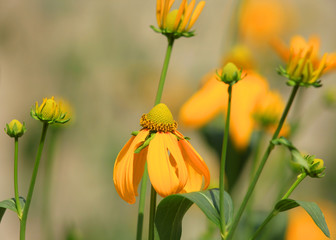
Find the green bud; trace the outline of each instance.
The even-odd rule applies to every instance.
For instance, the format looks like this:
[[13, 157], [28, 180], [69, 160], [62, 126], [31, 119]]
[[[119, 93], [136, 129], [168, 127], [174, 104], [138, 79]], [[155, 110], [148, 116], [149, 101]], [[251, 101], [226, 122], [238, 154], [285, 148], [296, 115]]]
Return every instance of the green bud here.
[[316, 178], [320, 178], [324, 176], [325, 175], [324, 172], [325, 168], [324, 165], [324, 161], [321, 159], [316, 159], [314, 158], [310, 163], [310, 167], [308, 175], [311, 177]]
[[8, 124], [6, 124], [6, 128], [4, 129], [7, 134], [11, 137], [15, 137], [16, 138], [20, 137], [24, 134], [26, 130], [25, 125], [25, 123], [21, 124], [18, 120], [14, 119]]
[[243, 78], [241, 76], [242, 70], [239, 70], [236, 65], [231, 62], [229, 62], [223, 67], [221, 75], [218, 75], [220, 81], [222, 81], [228, 84], [234, 84]]

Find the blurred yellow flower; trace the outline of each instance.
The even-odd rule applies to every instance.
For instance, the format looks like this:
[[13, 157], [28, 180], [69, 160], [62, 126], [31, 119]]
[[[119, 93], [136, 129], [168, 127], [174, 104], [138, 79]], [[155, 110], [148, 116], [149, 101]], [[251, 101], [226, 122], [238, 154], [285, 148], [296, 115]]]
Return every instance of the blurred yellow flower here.
[[187, 0], [182, 0], [179, 8], [171, 11], [170, 10], [175, 0], [157, 0], [156, 17], [158, 26], [163, 34], [180, 33], [189, 32], [201, 13], [206, 2], [204, 1], [199, 2], [194, 11], [195, 4], [195, 0], [193, 0], [188, 4]]
[[320, 43], [320, 39], [315, 36], [309, 38], [308, 43], [302, 36], [296, 35], [291, 39], [289, 48], [279, 39], [275, 39], [271, 42], [273, 46], [280, 56], [287, 64], [286, 70], [284, 69], [280, 70], [280, 73], [289, 79], [289, 81], [293, 81], [293, 84], [297, 83], [301, 83], [304, 85], [314, 85], [319, 86], [318, 80], [325, 71], [330, 70], [336, 68], [336, 57], [335, 53], [328, 56], [326, 52], [321, 59], [318, 55]]
[[[279, 92], [275, 91], [268, 91], [265, 95], [261, 96], [257, 100], [252, 114], [254, 119], [257, 126], [258, 127], [267, 131], [274, 132], [280, 119], [282, 114], [285, 107], [285, 104]], [[289, 125], [285, 123], [280, 133], [280, 135], [284, 136], [288, 135], [289, 131]]]
[[[242, 75], [247, 74], [245, 78], [234, 86], [232, 97], [232, 102], [230, 128], [230, 133], [236, 146], [240, 148], [244, 148], [248, 145], [254, 126], [253, 112], [256, 102], [260, 97], [265, 95], [268, 89], [268, 82], [261, 76], [252, 70], [247, 72], [243, 71]], [[210, 121], [220, 113], [225, 113], [227, 107], [228, 95], [227, 90], [228, 86], [218, 81], [216, 74], [210, 74], [205, 77], [206, 82], [199, 91], [194, 94], [186, 103], [184, 103], [180, 111], [180, 120], [184, 125], [194, 127], [201, 127]]]
[[[297, 208], [289, 211], [289, 221], [285, 240], [325, 240], [329, 239], [323, 233], [316, 225], [309, 215], [305, 211], [305, 210], [301, 208]], [[327, 202], [323, 202], [319, 205], [324, 215], [331, 235], [331, 239], [336, 239], [336, 211], [335, 206]]]
[[250, 40], [256, 43], [262, 44], [272, 39], [272, 38], [280, 36], [288, 27], [286, 24], [286, 19], [288, 19], [288, 11], [285, 11], [285, 7], [284, 7], [282, 2], [274, 0], [247, 0], [243, 5], [240, 17], [240, 33], [242, 38]]
[[176, 130], [177, 126], [170, 111], [166, 105], [161, 103], [155, 106], [149, 113], [142, 116], [140, 123], [143, 128], [133, 136], [131, 138], [119, 153], [115, 162], [113, 177], [115, 186], [118, 193], [122, 199], [131, 204], [135, 202], [135, 198], [138, 194], [137, 189], [143, 174], [146, 161], [147, 161], [148, 172], [151, 183], [157, 193], [163, 197], [173, 194], [196, 191], [201, 190], [204, 176], [204, 189], [208, 187], [210, 179], [210, 173], [204, 161], [182, 134]]

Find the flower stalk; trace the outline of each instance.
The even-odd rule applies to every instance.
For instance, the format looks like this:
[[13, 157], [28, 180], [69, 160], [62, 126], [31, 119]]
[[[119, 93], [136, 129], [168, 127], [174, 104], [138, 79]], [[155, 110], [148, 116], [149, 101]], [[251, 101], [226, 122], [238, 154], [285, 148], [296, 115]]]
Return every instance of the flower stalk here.
[[29, 190], [27, 195], [25, 207], [24, 208], [22, 217], [20, 225], [20, 240], [25, 240], [25, 236], [26, 224], [27, 219], [30, 206], [34, 190], [37, 175], [40, 161], [47, 131], [49, 124], [46, 122], [44, 122], [41, 136], [37, 154], [36, 156], [35, 163], [31, 180]]
[[225, 166], [227, 154], [227, 148], [229, 132], [230, 118], [231, 107], [232, 89], [232, 85], [228, 85], [228, 105], [226, 117], [224, 133], [222, 149], [221, 161], [220, 170], [220, 180], [219, 184], [220, 190], [220, 208], [221, 238], [224, 239], [225, 237], [226, 228], [225, 215], [224, 199], [225, 195], [224, 193], [225, 191]]
[[[254, 240], [263, 229], [279, 212], [279, 211], [274, 208], [271, 212], [266, 218], [254, 234], [250, 239], [250, 240]], [[303, 172], [298, 176], [296, 181], [294, 183], [286, 193], [281, 199], [282, 200], [287, 199], [297, 186], [307, 177], [307, 173]]]
[[22, 216], [22, 209], [21, 204], [19, 199], [18, 184], [18, 137], [15, 137], [15, 142], [14, 159], [14, 189], [15, 197], [16, 207], [18, 212], [18, 216], [20, 220]]
[[292, 89], [292, 91], [282, 115], [277, 127], [267, 148], [265, 152], [257, 170], [249, 186], [242, 203], [238, 211], [233, 220], [231, 229], [230, 230], [227, 237], [228, 240], [232, 239], [232, 238], [237, 227], [241, 217], [250, 198], [252, 194], [266, 162], [272, 151], [274, 147], [274, 145], [271, 141], [277, 138], [284, 123], [289, 111], [291, 107], [297, 92], [299, 88], [299, 85], [295, 85]]

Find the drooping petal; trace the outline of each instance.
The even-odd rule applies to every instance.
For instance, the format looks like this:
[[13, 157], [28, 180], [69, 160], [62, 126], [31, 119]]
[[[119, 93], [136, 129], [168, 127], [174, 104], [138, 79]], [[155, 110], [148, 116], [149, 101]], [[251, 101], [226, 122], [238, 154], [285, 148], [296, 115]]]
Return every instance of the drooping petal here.
[[161, 133], [159, 131], [151, 141], [149, 145], [148, 150], [147, 163], [149, 176], [151, 183], [158, 194], [163, 197], [176, 193], [180, 188], [180, 181], [176, 173], [177, 162], [172, 163], [168, 153], [166, 134], [170, 133]]
[[225, 94], [227, 91], [227, 86], [221, 82], [218, 81], [215, 74], [208, 74], [205, 78], [206, 82], [199, 91], [194, 94], [182, 107], [180, 111], [180, 120], [184, 125], [194, 127], [200, 127], [206, 124], [221, 112], [224, 108], [227, 103], [227, 98]]
[[188, 181], [183, 190], [185, 192], [187, 192], [198, 191], [202, 189], [203, 176], [204, 178], [204, 185], [203, 189], [207, 188], [210, 182], [210, 173], [207, 166], [202, 158], [196, 151], [188, 141], [183, 139], [183, 135], [177, 131], [174, 132], [182, 139], [178, 141], [179, 146], [182, 153], [183, 158], [187, 166], [188, 170]]
[[[143, 142], [148, 134], [148, 130], [141, 130], [137, 136], [132, 136], [130, 140], [126, 144], [123, 148], [118, 155], [114, 165], [114, 169], [113, 176], [115, 186], [118, 193], [122, 199], [131, 204], [135, 203], [135, 195], [137, 195], [137, 187], [142, 176], [145, 162], [145, 156], [140, 151], [140, 155], [135, 157], [135, 153], [134, 152], [139, 145]], [[135, 163], [134, 161], [138, 161]]]

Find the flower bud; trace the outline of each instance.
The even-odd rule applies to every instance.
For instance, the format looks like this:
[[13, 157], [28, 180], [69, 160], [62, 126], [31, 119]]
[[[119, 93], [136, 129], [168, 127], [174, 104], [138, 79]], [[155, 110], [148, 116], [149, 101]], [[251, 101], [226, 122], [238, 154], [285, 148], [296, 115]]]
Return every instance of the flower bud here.
[[71, 119], [67, 116], [67, 113], [63, 112], [60, 106], [54, 99], [54, 97], [53, 97], [49, 99], [43, 99], [43, 101], [41, 105], [39, 107], [37, 101], [35, 107], [35, 112], [32, 108], [31, 113], [31, 115], [34, 119], [39, 120], [43, 122], [51, 124], [54, 123], [65, 123], [69, 121]]
[[21, 124], [22, 123], [15, 119], [8, 124], [6, 124], [6, 128], [4, 129], [7, 134], [11, 137], [13, 137], [17, 138], [22, 136], [26, 130], [25, 125], [25, 123]]
[[229, 62], [223, 67], [221, 76], [220, 74], [219, 76], [218, 74], [219, 80], [231, 85], [236, 83], [237, 82], [242, 79], [241, 76], [242, 70], [239, 70], [236, 66], [236, 65], [231, 62]]
[[324, 165], [324, 161], [321, 159], [313, 159], [312, 163], [311, 161], [309, 172], [308, 175], [311, 177], [316, 178], [320, 178], [324, 176], [325, 175], [324, 172], [325, 168]]

